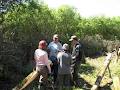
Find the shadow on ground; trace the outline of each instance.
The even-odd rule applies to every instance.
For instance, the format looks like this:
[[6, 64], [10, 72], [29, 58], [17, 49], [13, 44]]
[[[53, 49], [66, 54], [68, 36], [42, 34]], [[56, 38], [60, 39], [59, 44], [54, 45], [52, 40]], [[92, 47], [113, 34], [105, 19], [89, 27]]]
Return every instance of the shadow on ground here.
[[[85, 90], [90, 90], [92, 86], [91, 84], [87, 82], [84, 78], [80, 77], [77, 81], [76, 89], [77, 88], [79, 88]], [[80, 67], [79, 73], [82, 74], [86, 74], [86, 75], [94, 72], [95, 68], [96, 67], [91, 66], [88, 64], [81, 64]]]
[[88, 64], [82, 64], [80, 67], [79, 73], [82, 74], [82, 73], [87, 75], [88, 74], [94, 73], [93, 72], [95, 69], [95, 67], [91, 66]]
[[82, 78], [79, 78], [77, 82], [76, 88], [79, 88], [85, 90], [90, 90], [92, 86], [92, 85], [87, 82], [87, 81]]
[[[78, 81], [78, 85], [75, 87], [78, 88], [85, 90], [91, 90], [92, 86], [92, 85], [87, 82], [87, 81], [82, 78], [79, 78]], [[111, 89], [112, 81], [111, 83], [107, 83], [107, 84], [101, 87], [100, 86], [98, 90], [113, 90]]]

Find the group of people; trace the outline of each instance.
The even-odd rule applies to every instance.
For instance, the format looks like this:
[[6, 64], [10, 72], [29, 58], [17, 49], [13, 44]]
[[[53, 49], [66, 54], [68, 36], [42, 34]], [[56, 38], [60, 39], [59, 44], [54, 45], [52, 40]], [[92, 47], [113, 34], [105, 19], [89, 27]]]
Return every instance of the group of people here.
[[[67, 44], [66, 43], [62, 45], [59, 41], [59, 39], [58, 34], [54, 34], [56, 35], [53, 35], [53, 41], [49, 43], [48, 47], [47, 44], [45, 40], [42, 40], [39, 42], [38, 49], [35, 50], [34, 57], [36, 64], [36, 71], [38, 71], [40, 75], [44, 76], [43, 77], [42, 82], [43, 80], [43, 84], [47, 85], [47, 80], [49, 75], [53, 75], [54, 79], [54, 84], [57, 84], [59, 88], [61, 88], [60, 90], [64, 87], [71, 88], [69, 87], [73, 84], [77, 84], [77, 81], [79, 77], [78, 72], [79, 74], [79, 67], [81, 63], [82, 54], [81, 51], [81, 45], [78, 40], [77, 36], [73, 35], [69, 40], [71, 42], [72, 48], [72, 53], [69, 52], [70, 46]], [[49, 59], [52, 63], [52, 66], [49, 62]]]

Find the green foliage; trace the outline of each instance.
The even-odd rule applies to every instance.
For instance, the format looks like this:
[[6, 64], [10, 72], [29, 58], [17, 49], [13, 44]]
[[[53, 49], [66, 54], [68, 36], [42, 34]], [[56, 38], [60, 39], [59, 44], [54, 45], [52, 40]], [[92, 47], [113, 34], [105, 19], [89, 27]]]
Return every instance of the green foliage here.
[[56, 19], [56, 26], [55, 30], [56, 28], [56, 33], [59, 33], [60, 37], [61, 38], [63, 42], [68, 42], [68, 39], [71, 37], [69, 36], [76, 33], [78, 22], [79, 24], [80, 16], [79, 17], [78, 13], [76, 13], [76, 11], [73, 7], [67, 6], [63, 5], [65, 6], [61, 6], [58, 10], [57, 9], [54, 15]]

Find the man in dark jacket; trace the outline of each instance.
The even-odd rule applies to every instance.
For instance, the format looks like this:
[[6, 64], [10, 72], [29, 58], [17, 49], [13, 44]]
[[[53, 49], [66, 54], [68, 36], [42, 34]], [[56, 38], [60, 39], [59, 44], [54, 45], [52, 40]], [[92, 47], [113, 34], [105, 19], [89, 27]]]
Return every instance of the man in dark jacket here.
[[72, 74], [73, 72], [73, 80], [75, 85], [79, 83], [78, 82], [79, 75], [78, 75], [81, 62], [82, 58], [82, 49], [81, 45], [78, 40], [77, 36], [74, 35], [73, 37], [72, 35], [69, 41], [71, 41], [71, 44], [73, 48], [72, 53], [73, 64], [72, 62], [73, 70]]

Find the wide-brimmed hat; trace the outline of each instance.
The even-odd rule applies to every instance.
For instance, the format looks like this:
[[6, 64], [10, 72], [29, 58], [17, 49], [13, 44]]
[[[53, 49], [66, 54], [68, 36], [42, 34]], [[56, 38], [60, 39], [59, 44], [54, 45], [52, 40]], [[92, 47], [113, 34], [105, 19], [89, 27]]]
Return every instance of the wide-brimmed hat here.
[[71, 41], [76, 40], [77, 41], [78, 40], [77, 36], [73, 35], [74, 36], [70, 36], [72, 37], [68, 40]]

